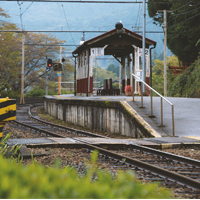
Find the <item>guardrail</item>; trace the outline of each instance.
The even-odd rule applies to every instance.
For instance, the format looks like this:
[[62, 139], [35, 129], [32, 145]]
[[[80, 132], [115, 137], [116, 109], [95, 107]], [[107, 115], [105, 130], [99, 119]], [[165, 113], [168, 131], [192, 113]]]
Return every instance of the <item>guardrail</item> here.
[[[139, 78], [134, 74], [132, 74], [132, 76], [141, 82], [141, 89], [142, 87], [143, 89], [142, 84], [144, 84], [150, 89], [151, 105], [151, 116], [153, 116], [153, 97], [152, 95], [154, 91], [158, 96], [162, 97], [161, 98], [161, 126], [163, 126], [163, 99], [169, 104], [171, 105], [172, 119], [172, 132], [174, 137], [175, 135], [175, 130], [174, 115], [174, 105], [168, 100], [160, 94], [150, 86]], [[143, 92], [141, 92], [141, 107], [143, 107]], [[134, 90], [133, 92], [133, 102], [134, 100]]]

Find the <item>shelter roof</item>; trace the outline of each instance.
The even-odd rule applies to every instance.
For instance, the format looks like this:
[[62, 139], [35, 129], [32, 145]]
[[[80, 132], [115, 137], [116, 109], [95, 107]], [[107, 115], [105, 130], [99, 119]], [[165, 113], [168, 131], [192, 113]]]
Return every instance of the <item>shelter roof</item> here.
[[[93, 48], [101, 48], [105, 46], [106, 45], [108, 45], [105, 50], [105, 55], [113, 55], [117, 57], [123, 56], [132, 53], [135, 46], [138, 47], [142, 48], [142, 35], [140, 35], [125, 28], [123, 28], [120, 30], [115, 28], [115, 29], [109, 31], [91, 39], [86, 41], [72, 52], [72, 54], [79, 54], [88, 49]], [[148, 48], [152, 45], [155, 47], [156, 46], [156, 42], [150, 39], [146, 38], [145, 43], [145, 47]]]

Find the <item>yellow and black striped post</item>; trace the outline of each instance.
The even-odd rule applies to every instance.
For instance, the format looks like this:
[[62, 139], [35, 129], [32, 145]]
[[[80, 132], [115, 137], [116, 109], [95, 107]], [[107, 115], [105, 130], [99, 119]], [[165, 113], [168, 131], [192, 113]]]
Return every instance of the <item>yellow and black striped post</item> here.
[[16, 120], [16, 99], [10, 99], [7, 97], [5, 98], [0, 98], [0, 140], [2, 139], [3, 135], [3, 127], [5, 126], [6, 122], [14, 120]]

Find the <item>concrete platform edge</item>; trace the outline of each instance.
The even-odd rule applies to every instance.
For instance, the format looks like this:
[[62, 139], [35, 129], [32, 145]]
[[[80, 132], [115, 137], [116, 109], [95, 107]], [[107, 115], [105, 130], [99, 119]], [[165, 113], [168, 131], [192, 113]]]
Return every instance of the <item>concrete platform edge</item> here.
[[152, 137], [161, 137], [161, 135], [150, 126], [144, 119], [140, 116], [139, 115], [126, 101], [120, 101], [120, 102], [128, 112], [133, 115], [133, 117], [137, 119], [139, 123], [143, 125], [146, 130], [147, 130]]

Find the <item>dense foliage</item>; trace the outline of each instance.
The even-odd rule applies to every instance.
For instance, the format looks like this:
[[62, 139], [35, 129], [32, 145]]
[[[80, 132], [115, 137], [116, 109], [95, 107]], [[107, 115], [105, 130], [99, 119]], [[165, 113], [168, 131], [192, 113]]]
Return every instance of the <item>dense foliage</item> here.
[[[164, 95], [164, 75], [163, 71], [164, 65], [164, 61], [162, 61], [157, 59], [153, 61], [152, 76], [152, 82], [153, 88], [161, 94]], [[168, 67], [167, 74], [167, 87], [168, 95], [171, 94], [170, 91], [169, 87], [171, 83], [175, 78], [173, 73]], [[179, 61], [177, 57], [175, 56], [169, 56], [171, 57], [167, 57], [167, 66], [179, 66]]]
[[[163, 10], [165, 9], [169, 11], [174, 11], [172, 12], [167, 12], [167, 45], [170, 50], [182, 61], [186, 63], [190, 63], [194, 62], [197, 58], [200, 51], [200, 45], [195, 46], [199, 39], [200, 25], [199, 27], [200, 15], [199, 13], [200, 9], [200, 5], [198, 1], [193, 1], [189, 0], [183, 1], [189, 3], [182, 3], [178, 0], [160, 0], [164, 2], [170, 2], [166, 4], [148, 4], [148, 8], [149, 16], [153, 18], [155, 23], [160, 24], [158, 25], [163, 25], [163, 14], [161, 11], [158, 15], [156, 14], [158, 10]], [[158, 0], [149, 0], [149, 2], [155, 2]], [[174, 3], [177, 1], [178, 3]]]
[[[119, 80], [119, 79], [116, 75], [116, 73], [111, 70], [107, 70], [102, 68], [98, 66], [97, 69], [97, 82], [100, 82], [100, 85], [103, 85], [104, 83], [104, 79], [107, 79], [112, 78], [112, 81]], [[96, 75], [96, 69], [93, 69], [93, 76], [95, 79]], [[96, 85], [99, 86], [99, 84]]]
[[99, 170], [96, 165], [97, 153], [92, 155], [92, 162], [88, 165], [86, 175], [82, 176], [78, 175], [75, 169], [68, 167], [64, 169], [59, 169], [57, 164], [57, 168], [47, 168], [36, 164], [32, 164], [28, 166], [24, 166], [21, 164], [16, 164], [14, 161], [4, 160], [0, 154], [1, 171], [0, 169], [0, 198], [2, 199], [6, 198], [23, 199], [44, 199], [58, 199], [62, 198], [67, 199], [124, 199], [132, 198], [131, 199], [163, 198], [164, 199], [171, 198], [167, 189], [158, 187], [158, 184], [147, 184], [143, 185], [142, 183], [136, 181], [135, 175], [131, 172], [120, 172], [114, 177], [107, 170]]
[[182, 73], [173, 80], [170, 84], [168, 90], [168, 92], [170, 96], [179, 97], [187, 97], [196, 98], [200, 98], [200, 58], [199, 58]]

